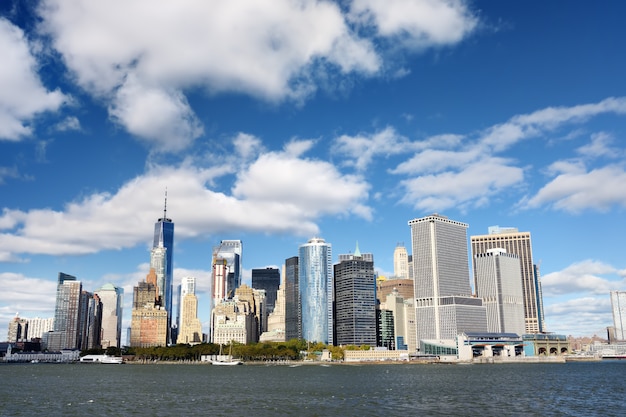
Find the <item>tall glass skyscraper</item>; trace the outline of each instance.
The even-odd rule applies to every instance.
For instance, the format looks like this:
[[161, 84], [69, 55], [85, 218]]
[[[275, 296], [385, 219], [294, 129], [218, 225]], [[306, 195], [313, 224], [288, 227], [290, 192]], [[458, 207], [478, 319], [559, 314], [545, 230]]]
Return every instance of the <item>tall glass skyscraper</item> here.
[[302, 336], [305, 340], [313, 342], [321, 342], [327, 344], [333, 344], [333, 274], [331, 245], [320, 238], [314, 238], [299, 247], [299, 284], [301, 303]]
[[167, 218], [167, 193], [166, 195], [163, 216], [155, 224], [153, 244], [153, 249], [161, 248], [165, 248], [165, 273], [163, 281], [165, 287], [158, 290], [163, 296], [161, 304], [166, 310], [168, 314], [168, 332], [170, 331], [172, 318], [173, 280], [173, 260], [174, 238], [174, 224], [170, 218]]
[[284, 276], [285, 294], [285, 337], [287, 341], [293, 339], [302, 339], [301, 320], [301, 305], [299, 287], [299, 258], [295, 256], [285, 260]]

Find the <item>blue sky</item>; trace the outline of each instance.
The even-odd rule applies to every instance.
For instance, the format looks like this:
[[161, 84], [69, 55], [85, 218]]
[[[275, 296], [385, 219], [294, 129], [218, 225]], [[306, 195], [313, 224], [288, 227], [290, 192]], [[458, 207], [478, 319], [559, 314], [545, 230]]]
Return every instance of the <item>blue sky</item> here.
[[90, 292], [109, 282], [125, 288], [125, 326], [129, 323], [132, 286], [145, 277], [154, 222], [162, 215], [165, 188], [168, 194], [168, 215], [175, 223], [175, 283], [188, 274], [199, 278], [201, 320], [206, 321], [212, 246], [224, 239], [242, 239], [246, 282], [252, 268], [279, 266], [313, 235], [332, 243], [334, 255], [353, 252], [357, 241], [362, 252], [373, 252], [377, 270], [386, 276], [393, 272], [392, 254], [396, 244], [403, 241], [411, 252], [408, 220], [437, 212], [470, 225], [467, 235], [485, 234], [491, 224], [531, 231], [535, 260], [541, 267], [547, 330], [576, 336], [604, 334], [611, 321], [609, 290], [626, 290], [623, 244], [626, 197], [626, 56], [623, 51], [625, 5], [620, 2], [526, 2], [403, 0], [308, 1], [258, 0], [227, 2], [188, 0], [160, 7], [147, 0], [47, 0], [3, 2], [0, 6], [0, 310], [0, 333], [17, 312], [22, 317], [52, 317], [57, 272], [76, 275]]

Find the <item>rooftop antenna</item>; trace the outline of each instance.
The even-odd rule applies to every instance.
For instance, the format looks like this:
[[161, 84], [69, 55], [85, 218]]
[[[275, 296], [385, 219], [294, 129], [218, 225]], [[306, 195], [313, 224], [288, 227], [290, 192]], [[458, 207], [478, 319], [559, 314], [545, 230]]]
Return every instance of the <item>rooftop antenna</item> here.
[[167, 218], [166, 214], [167, 208], [167, 186], [165, 189], [165, 194], [164, 209], [164, 213], [163, 218], [165, 219]]

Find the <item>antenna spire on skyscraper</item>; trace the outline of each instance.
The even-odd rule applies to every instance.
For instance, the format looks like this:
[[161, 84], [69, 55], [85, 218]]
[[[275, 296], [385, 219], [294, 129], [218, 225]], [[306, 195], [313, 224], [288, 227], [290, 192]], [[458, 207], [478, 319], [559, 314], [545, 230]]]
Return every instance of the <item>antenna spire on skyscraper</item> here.
[[165, 219], [167, 218], [166, 214], [167, 208], [167, 186], [165, 189], [165, 194], [164, 209], [164, 213], [163, 218]]

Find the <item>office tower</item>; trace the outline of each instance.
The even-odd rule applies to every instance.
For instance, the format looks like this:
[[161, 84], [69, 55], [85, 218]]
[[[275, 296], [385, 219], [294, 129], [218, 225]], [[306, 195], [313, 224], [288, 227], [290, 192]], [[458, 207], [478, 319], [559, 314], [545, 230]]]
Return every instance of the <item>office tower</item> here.
[[384, 308], [377, 310], [377, 347], [383, 347], [389, 350], [396, 350], [394, 338], [395, 338], [394, 331], [394, 317], [392, 312]]
[[123, 288], [117, 287], [110, 283], [104, 285], [94, 293], [99, 297], [102, 304], [102, 327], [101, 344], [103, 349], [111, 347], [121, 348], [121, 335], [123, 307]]
[[177, 305], [178, 305], [178, 313], [179, 319], [177, 324], [179, 329], [182, 325], [182, 318], [184, 314], [184, 307], [183, 302], [184, 298], [187, 294], [191, 294], [195, 295], [196, 291], [196, 277], [186, 276], [181, 279], [180, 285], [178, 285], [178, 289], [179, 297]]
[[252, 288], [259, 289], [264, 289], [266, 293], [266, 310], [268, 314], [272, 314], [276, 302], [277, 292], [280, 285], [280, 271], [276, 268], [267, 267], [269, 268], [257, 269], [252, 269], [251, 278], [252, 284]]
[[[407, 312], [412, 306], [407, 305], [406, 301], [398, 290], [395, 289], [384, 297], [384, 301], [381, 305], [381, 310], [383, 309], [391, 312], [393, 317], [393, 325], [392, 332], [394, 336], [392, 343], [395, 349], [400, 350], [407, 350], [408, 348], [409, 335], [408, 330], [408, 316]], [[409, 301], [413, 298], [411, 297]]]
[[357, 244], [354, 254], [339, 256], [340, 262], [334, 265], [334, 329], [335, 333], [334, 344], [339, 345], [363, 345], [376, 346], [377, 340], [376, 329], [377, 325], [376, 306], [376, 289], [373, 254], [361, 254]]
[[[168, 334], [168, 341], [172, 322], [172, 315], [173, 311], [172, 307], [173, 295], [173, 262], [174, 240], [174, 224], [170, 218], [167, 218], [167, 193], [166, 191], [163, 217], [158, 219], [155, 223], [153, 245], [153, 249], [161, 248], [165, 252], [155, 254], [156, 258], [160, 255], [165, 257], [164, 263], [165, 263], [164, 277], [159, 279], [163, 281], [156, 284], [159, 286], [159, 295], [161, 295], [161, 304], [167, 312], [168, 316], [167, 320]], [[160, 269], [155, 267], [155, 272], [160, 273]], [[151, 255], [151, 266], [152, 264], [152, 253]]]
[[488, 331], [496, 333], [514, 333], [521, 336], [525, 331], [524, 309], [520, 262], [518, 256], [514, 254], [509, 254], [503, 249], [489, 249], [486, 253], [474, 254], [474, 262], [475, 290], [478, 297], [482, 298], [487, 311], [487, 317]]
[[414, 281], [410, 279], [379, 279], [376, 284], [377, 288], [376, 294], [379, 303], [383, 303], [388, 295], [395, 291], [405, 300], [409, 300], [414, 298]]
[[408, 253], [404, 244], [398, 244], [395, 249], [393, 257], [394, 265], [394, 278], [406, 279], [410, 279], [409, 270], [409, 257]]
[[626, 340], [626, 291], [611, 291], [610, 293], [612, 310], [615, 332], [615, 339], [622, 341]]
[[266, 298], [265, 290], [259, 289], [254, 289], [242, 283], [235, 291], [235, 297], [237, 301], [247, 303], [250, 311], [254, 318], [255, 327], [254, 331], [248, 335], [248, 343], [257, 342], [261, 333], [267, 330], [266, 317], [267, 319], [267, 313], [265, 308]]
[[7, 342], [11, 343], [24, 342], [28, 340], [28, 320], [16, 316], [10, 321], [8, 331]]
[[[543, 321], [542, 301], [540, 279], [538, 273], [538, 268], [534, 265], [530, 232], [519, 232], [516, 228], [492, 226], [488, 230], [488, 235], [478, 235], [470, 237], [473, 259], [476, 254], [486, 253], [490, 249], [500, 248], [505, 249], [507, 253], [514, 254], [519, 257], [521, 268], [521, 277], [524, 301], [525, 333], [529, 334], [545, 332], [545, 327]], [[473, 265], [474, 272], [477, 266]]]
[[224, 345], [234, 342], [244, 344], [252, 343], [256, 340], [254, 335], [257, 330], [257, 325], [253, 308], [248, 301], [242, 301], [235, 297], [233, 299], [221, 301], [212, 311], [211, 323], [211, 339], [213, 343]]
[[333, 285], [332, 252], [331, 245], [320, 238], [314, 238], [299, 247], [299, 289], [301, 300], [302, 337], [306, 340], [312, 342], [318, 342], [333, 345]]
[[181, 313], [181, 318], [178, 330], [178, 338], [177, 343], [192, 344], [202, 343], [202, 326], [200, 321], [197, 316], [197, 310], [198, 300], [195, 294], [195, 287], [196, 281], [195, 277], [183, 277], [181, 281], [181, 298], [179, 302]]
[[38, 318], [28, 319], [28, 340], [41, 339], [43, 336], [43, 334], [54, 330], [54, 317], [46, 318]]
[[80, 340], [80, 304], [82, 289], [82, 283], [76, 280], [76, 277], [60, 272], [58, 276], [58, 283], [57, 287], [54, 326], [54, 332], [59, 336], [53, 338], [60, 343], [58, 345], [48, 346], [49, 350], [74, 349], [78, 349]]
[[301, 320], [301, 305], [299, 287], [299, 258], [295, 256], [285, 260], [284, 270], [285, 300], [285, 337], [287, 341], [293, 339], [302, 339]]
[[81, 296], [81, 302], [80, 325], [81, 329], [80, 342], [80, 350], [100, 349], [101, 345], [102, 303], [97, 295], [86, 291], [82, 291]]
[[469, 277], [467, 238], [466, 230], [468, 225], [437, 214], [409, 221], [412, 239], [412, 252], [414, 268], [416, 331], [417, 342], [424, 340], [454, 340], [460, 332], [483, 332], [487, 331], [486, 312], [481, 299], [471, 296]]
[[137, 286], [133, 288], [133, 305], [131, 322], [130, 343], [130, 347], [149, 347], [166, 346], [168, 342], [168, 334], [169, 326], [167, 310], [157, 303], [157, 276], [154, 269], [150, 269], [145, 281], [139, 282]]
[[267, 329], [260, 335], [259, 340], [261, 342], [284, 342], [288, 339], [285, 338], [285, 317], [286, 313], [285, 302], [285, 267], [283, 264], [283, 278], [278, 290], [275, 305], [272, 313], [268, 314], [267, 321]]
[[222, 240], [219, 245], [213, 247], [212, 256], [213, 305], [218, 305], [221, 301], [233, 298], [235, 290], [241, 285], [242, 272], [242, 242], [239, 240]]
[[150, 269], [154, 271], [156, 276], [156, 298], [155, 302], [159, 305], [167, 309], [166, 302], [166, 290], [167, 282], [166, 284], [167, 266], [167, 249], [163, 246], [159, 246], [151, 249], [150, 260]]

